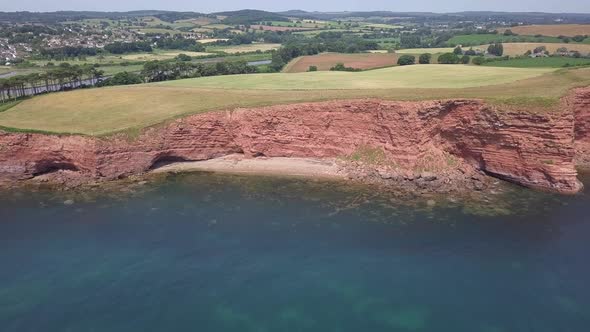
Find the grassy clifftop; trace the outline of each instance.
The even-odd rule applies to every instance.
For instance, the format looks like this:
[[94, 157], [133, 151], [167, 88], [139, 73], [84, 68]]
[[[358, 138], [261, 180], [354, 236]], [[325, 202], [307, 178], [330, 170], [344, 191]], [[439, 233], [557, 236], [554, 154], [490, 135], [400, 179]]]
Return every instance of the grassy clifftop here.
[[171, 119], [202, 112], [227, 109], [338, 99], [375, 98], [402, 100], [419, 100], [457, 98], [473, 98], [484, 99], [491, 103], [547, 110], [556, 103], [570, 89], [577, 86], [590, 85], [590, 68], [564, 70], [503, 68], [451, 65], [404, 66], [357, 73], [329, 72], [224, 76], [182, 80], [152, 84], [83, 90], [45, 95], [26, 100], [0, 114], [0, 127], [60, 133], [78, 133], [92, 135], [102, 135], [154, 125]]

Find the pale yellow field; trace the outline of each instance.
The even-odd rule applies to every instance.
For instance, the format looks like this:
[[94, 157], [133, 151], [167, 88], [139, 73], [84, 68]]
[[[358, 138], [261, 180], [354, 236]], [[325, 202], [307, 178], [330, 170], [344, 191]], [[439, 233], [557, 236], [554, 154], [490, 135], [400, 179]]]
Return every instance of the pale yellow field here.
[[[584, 55], [590, 53], [590, 44], [582, 44], [560, 43], [503, 43], [504, 51], [504, 55], [508, 55], [513, 56], [522, 55], [528, 50], [533, 50], [537, 47], [541, 46], [545, 46], [550, 53], [554, 53], [560, 48], [564, 47], [570, 50], [574, 50], [578, 51]], [[484, 45], [477, 47], [483, 49], [487, 49], [488, 45]]]
[[157, 28], [140, 28], [136, 29], [132, 29], [135, 31], [141, 34], [146, 34], [150, 33], [159, 34], [168, 34], [173, 35], [184, 34], [188, 34], [185, 32], [181, 32], [183, 31], [165, 29]]
[[448, 65], [432, 64], [430, 65], [399, 66], [360, 72], [338, 72], [334, 71], [320, 72], [236, 75], [207, 77], [158, 83], [156, 85], [164, 86], [232, 89], [254, 89], [287, 90], [350, 89], [358, 89], [429, 88], [462, 88], [511, 83], [515, 81], [535, 77], [555, 70], [554, 69], [542, 68], [506, 68], [460, 65]]
[[[528, 50], [533, 50], [539, 46], [545, 46], [550, 53], [555, 53], [560, 48], [564, 47], [570, 50], [574, 50], [578, 51], [584, 55], [590, 53], [590, 44], [555, 43], [524, 43], [503, 43], [504, 51], [504, 55], [508, 55], [512, 56], [523, 55]], [[414, 49], [408, 49], [396, 50], [395, 52], [399, 54], [413, 54], [432, 53], [430, 54], [452, 52], [454, 48], [418, 48]], [[465, 51], [471, 49], [477, 50], [486, 51], [489, 45], [479, 45], [481, 46], [465, 47], [462, 49]]]
[[217, 23], [218, 21], [217, 19], [206, 17], [198, 17], [198, 18], [182, 20], [177, 21], [174, 23], [190, 23], [201, 26], [213, 24]]
[[444, 53], [453, 52], [453, 48], [415, 48], [413, 49], [408, 49], [396, 50], [395, 53], [402, 54], [416, 54], [431, 53], [429, 54]]
[[[535, 35], [539, 34], [545, 36], [551, 36], [556, 37], [561, 35], [566, 36], [586, 35], [590, 35], [590, 24], [560, 24], [556, 25], [534, 25], [513, 27], [509, 28], [512, 32], [521, 35]], [[507, 29], [497, 29], [501, 32]]]
[[153, 53], [133, 54], [123, 55], [122, 58], [126, 60], [143, 60], [147, 61], [156, 60], [164, 60], [171, 59], [181, 54], [185, 54], [194, 57], [210, 55], [213, 53], [200, 52], [182, 51], [175, 51], [173, 52]]
[[259, 43], [252, 43], [254, 44], [249, 44], [233, 46], [227, 46], [213, 47], [209, 50], [214, 51], [222, 51], [226, 53], [235, 53], [254, 52], [259, 50], [264, 52], [265, 51], [274, 50], [279, 48], [282, 44]]
[[198, 43], [206, 44], [207, 43], [211, 43], [219, 41], [226, 41], [229, 39], [200, 39], [202, 40], [197, 40]]
[[378, 29], [398, 29], [403, 28], [403, 26], [397, 25], [384, 24], [374, 23], [368, 23], [370, 24], [366, 24], [363, 26], [370, 28], [372, 27]]

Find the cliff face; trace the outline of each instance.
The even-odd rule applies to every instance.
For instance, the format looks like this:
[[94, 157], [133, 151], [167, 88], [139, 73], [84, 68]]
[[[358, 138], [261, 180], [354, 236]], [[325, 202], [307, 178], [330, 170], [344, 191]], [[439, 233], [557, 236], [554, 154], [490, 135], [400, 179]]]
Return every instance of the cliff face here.
[[[399, 169], [436, 171], [444, 168], [468, 166], [494, 176], [526, 186], [566, 193], [578, 192], [581, 188], [574, 165], [574, 117], [572, 111], [553, 114], [536, 114], [524, 112], [502, 112], [489, 107], [478, 101], [461, 101], [400, 102], [371, 100], [355, 100], [300, 104], [252, 109], [239, 109], [232, 112], [216, 112], [191, 116], [162, 127], [146, 129], [138, 139], [128, 140], [119, 136], [103, 139], [74, 136], [50, 136], [38, 134], [0, 133], [0, 179], [13, 181], [61, 170], [69, 170], [88, 180], [113, 179], [147, 171], [163, 162], [190, 160], [203, 160], [240, 152], [249, 157], [305, 157], [328, 158], [348, 156], [367, 148], [382, 151], [388, 165]], [[449, 158], [460, 160], [459, 164], [449, 163]], [[585, 131], [576, 127], [576, 133]], [[581, 100], [589, 100], [582, 95]]]
[[575, 138], [576, 162], [580, 167], [590, 168], [590, 88], [582, 88], [575, 91], [568, 100], [568, 104], [573, 111], [575, 116]]

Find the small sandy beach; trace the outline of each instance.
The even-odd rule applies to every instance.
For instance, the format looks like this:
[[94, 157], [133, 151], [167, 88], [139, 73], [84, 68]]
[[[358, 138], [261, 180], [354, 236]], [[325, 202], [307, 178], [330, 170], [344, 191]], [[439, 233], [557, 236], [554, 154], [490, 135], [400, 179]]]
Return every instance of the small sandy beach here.
[[232, 155], [219, 158], [202, 161], [174, 163], [160, 167], [152, 171], [154, 173], [171, 173], [197, 171], [204, 171], [239, 174], [248, 174], [286, 176], [304, 177], [313, 178], [332, 178], [337, 179], [344, 178], [346, 175], [339, 171], [340, 169], [335, 160], [326, 159], [277, 157], [269, 158], [265, 157], [259, 158], [245, 158], [241, 155]]

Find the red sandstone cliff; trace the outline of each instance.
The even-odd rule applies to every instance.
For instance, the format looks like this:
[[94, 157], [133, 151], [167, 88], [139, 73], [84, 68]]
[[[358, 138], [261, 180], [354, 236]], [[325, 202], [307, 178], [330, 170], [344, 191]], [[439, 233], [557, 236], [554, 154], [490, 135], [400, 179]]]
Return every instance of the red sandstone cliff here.
[[590, 88], [582, 88], [576, 90], [567, 100], [569, 106], [573, 111], [575, 115], [575, 137], [576, 159], [576, 163], [580, 166], [586, 168], [590, 168]]
[[[144, 172], [160, 162], [180, 160], [203, 160], [234, 153], [242, 153], [247, 156], [332, 158], [350, 155], [364, 147], [381, 149], [392, 167], [410, 170], [427, 168], [436, 171], [446, 156], [451, 155], [474, 168], [494, 176], [526, 186], [566, 193], [577, 193], [581, 188], [574, 165], [574, 114], [581, 119], [589, 118], [587, 89], [573, 97], [577, 112], [536, 114], [527, 112], [503, 112], [487, 106], [479, 101], [452, 101], [402, 102], [371, 100], [338, 101], [277, 106], [254, 109], [239, 109], [232, 112], [215, 112], [187, 117], [166, 126], [146, 129], [138, 139], [128, 140], [121, 136], [102, 139], [77, 136], [58, 136], [17, 133], [0, 133], [0, 179], [11, 181], [28, 178], [62, 169], [74, 171], [86, 179], [113, 179]], [[576, 135], [583, 138], [588, 137], [589, 124], [575, 126]]]

